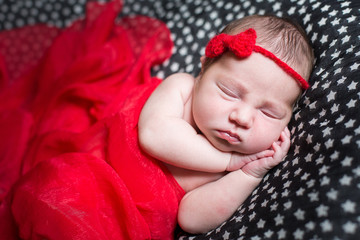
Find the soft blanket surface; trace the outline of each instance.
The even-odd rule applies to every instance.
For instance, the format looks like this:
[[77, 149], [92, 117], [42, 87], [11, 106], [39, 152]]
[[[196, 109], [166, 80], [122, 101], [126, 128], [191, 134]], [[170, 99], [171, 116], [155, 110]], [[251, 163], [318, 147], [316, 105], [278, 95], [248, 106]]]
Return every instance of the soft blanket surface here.
[[[161, 80], [150, 76], [150, 67], [162, 62], [170, 56], [173, 45], [168, 28], [160, 21], [147, 17], [137, 16], [115, 20], [122, 6], [119, 0], [104, 4], [88, 2], [86, 19], [75, 21], [70, 27], [63, 29], [41, 25], [30, 26], [0, 33], [0, 98], [2, 102], [0, 109], [0, 131], [2, 135], [0, 141], [0, 236], [8, 239], [172, 239], [175, 227], [178, 204], [184, 193], [173, 177], [161, 163], [143, 153], [138, 146], [137, 133], [137, 122], [142, 106]], [[38, 52], [28, 52], [27, 44], [37, 44]]]

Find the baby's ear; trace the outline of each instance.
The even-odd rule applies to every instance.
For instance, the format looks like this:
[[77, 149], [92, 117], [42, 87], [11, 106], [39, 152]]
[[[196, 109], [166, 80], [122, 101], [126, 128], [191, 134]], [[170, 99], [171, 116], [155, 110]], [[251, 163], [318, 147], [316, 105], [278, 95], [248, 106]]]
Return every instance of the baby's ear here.
[[201, 66], [201, 70], [200, 74], [202, 74], [204, 70], [204, 65], [206, 58], [206, 56], [201, 56], [200, 58]]
[[200, 59], [201, 64], [203, 65], [205, 61], [206, 57], [207, 56], [201, 56]]

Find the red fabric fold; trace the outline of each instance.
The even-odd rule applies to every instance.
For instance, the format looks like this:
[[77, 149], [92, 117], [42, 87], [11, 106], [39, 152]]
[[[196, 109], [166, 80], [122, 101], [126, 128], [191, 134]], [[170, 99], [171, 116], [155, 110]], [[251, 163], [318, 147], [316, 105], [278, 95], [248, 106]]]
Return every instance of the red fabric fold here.
[[[115, 20], [121, 8], [121, 1], [112, 1], [106, 4], [91, 2], [87, 3], [87, 14], [85, 19], [77, 21], [67, 28], [63, 29], [38, 25], [0, 33], [0, 40], [7, 39], [7, 45], [0, 44], [0, 99], [4, 104], [0, 108], [0, 182], [0, 236], [10, 239], [172, 239], [175, 227], [178, 204], [184, 192], [164, 165], [141, 151], [138, 144], [137, 122], [142, 107], [153, 90], [157, 87], [161, 80], [150, 76], [150, 68], [170, 57], [173, 44], [165, 24], [149, 17], [137, 16]], [[16, 54], [7, 48], [20, 48], [20, 42], [8, 43], [15, 35], [31, 36], [36, 31], [40, 39], [25, 44], [31, 48]], [[14, 61], [22, 55], [28, 57], [26, 61]], [[37, 54], [30, 54], [37, 45]]]

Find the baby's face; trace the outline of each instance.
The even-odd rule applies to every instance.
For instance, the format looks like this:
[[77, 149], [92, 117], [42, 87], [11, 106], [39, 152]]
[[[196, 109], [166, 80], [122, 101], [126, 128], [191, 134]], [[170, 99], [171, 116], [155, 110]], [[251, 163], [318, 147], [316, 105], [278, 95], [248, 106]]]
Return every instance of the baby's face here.
[[223, 55], [219, 60], [214, 63], [201, 75], [196, 84], [194, 90], [192, 107], [193, 115], [196, 125], [212, 144], [221, 151], [232, 151], [249, 154], [261, 151], [270, 148], [273, 142], [278, 140], [281, 133], [287, 125], [292, 115], [292, 108], [294, 103], [301, 92], [301, 89], [296, 81], [271, 60], [258, 53], [254, 53], [249, 57], [245, 59], [239, 59], [229, 52]]

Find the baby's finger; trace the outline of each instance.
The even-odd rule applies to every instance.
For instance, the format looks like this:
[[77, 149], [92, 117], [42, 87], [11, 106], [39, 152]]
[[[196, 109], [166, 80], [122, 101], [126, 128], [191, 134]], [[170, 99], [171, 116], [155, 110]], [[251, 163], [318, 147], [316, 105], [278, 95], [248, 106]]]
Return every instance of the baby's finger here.
[[273, 156], [274, 152], [274, 150], [265, 150], [263, 151], [259, 153], [258, 153], [257, 157], [258, 155], [258, 158], [270, 157]]
[[282, 151], [286, 153], [287, 153], [290, 147], [290, 137], [288, 135], [287, 136], [285, 132], [282, 132], [280, 136], [280, 138], [282, 142], [280, 146]]
[[286, 135], [286, 136], [290, 138], [291, 134], [289, 129], [288, 128], [287, 126], [284, 130], [284, 131]]
[[272, 146], [275, 152], [273, 156], [273, 161], [277, 163], [276, 164], [280, 163], [283, 159], [284, 157], [284, 153], [281, 148], [278, 144], [274, 142]]

